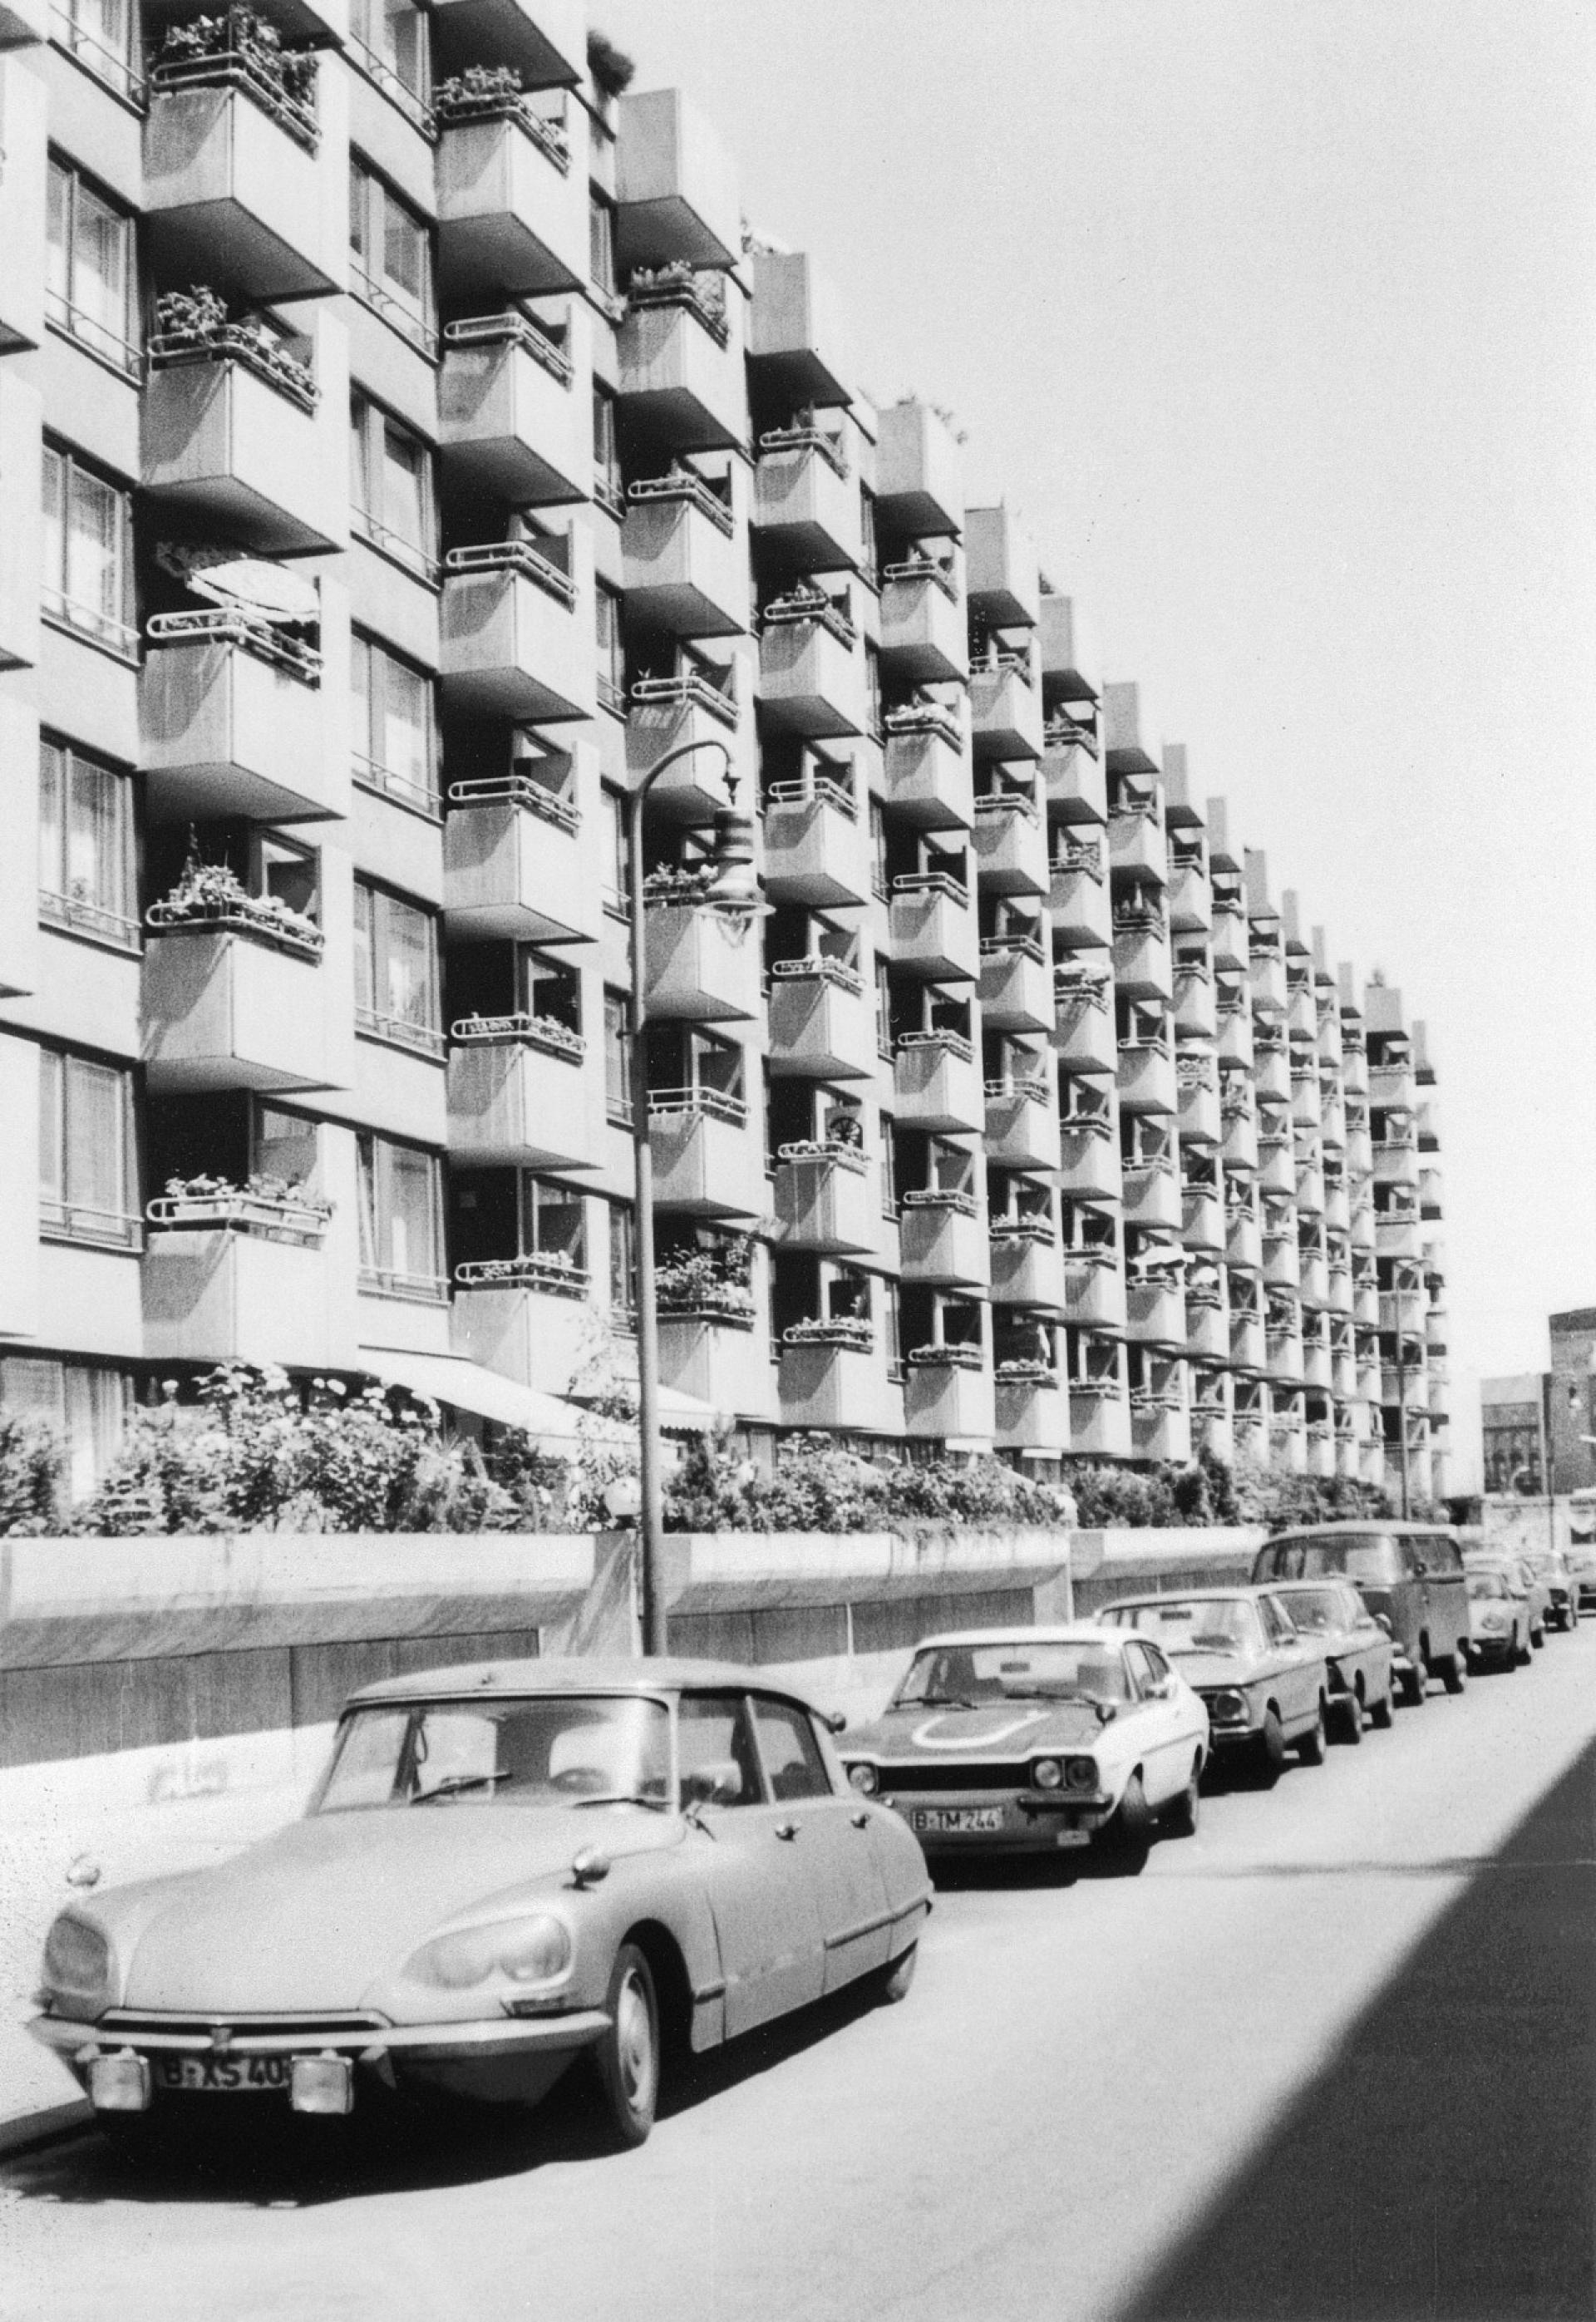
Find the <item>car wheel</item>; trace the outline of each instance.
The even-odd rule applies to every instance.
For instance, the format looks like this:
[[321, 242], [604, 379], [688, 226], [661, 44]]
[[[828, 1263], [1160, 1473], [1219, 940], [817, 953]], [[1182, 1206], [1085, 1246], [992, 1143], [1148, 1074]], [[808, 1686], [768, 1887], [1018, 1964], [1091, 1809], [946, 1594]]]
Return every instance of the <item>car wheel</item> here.
[[1190, 1778], [1186, 1787], [1165, 1809], [1165, 1826], [1174, 1836], [1188, 1837], [1195, 1835], [1199, 1828], [1200, 1807], [1200, 1767], [1194, 1765]]
[[1295, 1746], [1300, 1761], [1306, 1766], [1315, 1767], [1323, 1765], [1327, 1753], [1327, 1721], [1325, 1702], [1321, 1695], [1318, 1706], [1314, 1726], [1299, 1739]]
[[1465, 1690], [1468, 1672], [1466, 1651], [1460, 1643], [1452, 1654], [1442, 1659], [1439, 1664], [1439, 1671], [1445, 1689], [1449, 1695], [1460, 1695]]
[[1285, 1767], [1289, 1748], [1277, 1714], [1272, 1709], [1267, 1712], [1255, 1744], [1255, 1776], [1259, 1787], [1267, 1789], [1274, 1787]]
[[1530, 1642], [1533, 1649], [1537, 1650], [1543, 1650], [1545, 1643], [1545, 1628], [1544, 1623], [1539, 1627], [1532, 1627], [1530, 1633]]
[[1416, 1666], [1404, 1673], [1401, 1681], [1401, 1696], [1404, 1705], [1411, 1707], [1423, 1707], [1426, 1700], [1427, 1675], [1421, 1667]]
[[1347, 1745], [1359, 1746], [1363, 1739], [1363, 1699], [1361, 1690], [1356, 1687], [1337, 1704], [1341, 1738]]
[[917, 1964], [917, 1943], [874, 1973], [872, 1996], [879, 2004], [889, 2005], [897, 2004], [906, 1997], [912, 1985]]
[[1372, 1705], [1370, 1714], [1372, 1725], [1378, 1730], [1390, 1730], [1394, 1723], [1394, 1705], [1392, 1689], [1389, 1683], [1384, 1696]]
[[1154, 1821], [1140, 1776], [1134, 1774], [1128, 1779], [1118, 1807], [1109, 1827], [1113, 1853], [1128, 1870], [1137, 1873], [1145, 1866], [1154, 1835]]
[[637, 1946], [626, 1943], [617, 1952], [605, 2004], [610, 2025], [592, 2052], [606, 2126], [616, 2145], [626, 2148], [640, 2146], [647, 2139], [654, 2121], [660, 2087], [660, 2035], [659, 2011], [653, 1979], [646, 1957]]

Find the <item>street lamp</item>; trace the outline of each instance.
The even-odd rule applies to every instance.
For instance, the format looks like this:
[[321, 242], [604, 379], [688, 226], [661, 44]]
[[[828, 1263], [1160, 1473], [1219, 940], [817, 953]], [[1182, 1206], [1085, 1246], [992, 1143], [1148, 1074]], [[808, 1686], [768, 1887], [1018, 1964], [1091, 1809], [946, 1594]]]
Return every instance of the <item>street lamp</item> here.
[[722, 741], [707, 738], [684, 744], [666, 754], [626, 796], [625, 829], [628, 871], [628, 914], [631, 948], [630, 1068], [635, 1221], [636, 1317], [640, 1440], [638, 1530], [643, 1653], [658, 1657], [665, 1651], [666, 1630], [662, 1576], [662, 1513], [659, 1432], [659, 1358], [648, 1079], [644, 1037], [647, 1019], [644, 876], [643, 860], [643, 810], [648, 794], [666, 769], [703, 749], [719, 752], [728, 805], [715, 815], [715, 877], [702, 898], [702, 906], [751, 916], [761, 901], [753, 870], [752, 818], [737, 812], [729, 750]]

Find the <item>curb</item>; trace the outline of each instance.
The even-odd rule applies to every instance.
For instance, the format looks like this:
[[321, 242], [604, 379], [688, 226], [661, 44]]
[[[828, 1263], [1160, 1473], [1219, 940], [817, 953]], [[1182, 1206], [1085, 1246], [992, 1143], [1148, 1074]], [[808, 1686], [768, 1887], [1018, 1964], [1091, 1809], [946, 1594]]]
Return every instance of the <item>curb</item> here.
[[7, 2158], [74, 2136], [94, 2122], [93, 2109], [87, 2100], [81, 2099], [45, 2107], [0, 2122], [0, 2158]]

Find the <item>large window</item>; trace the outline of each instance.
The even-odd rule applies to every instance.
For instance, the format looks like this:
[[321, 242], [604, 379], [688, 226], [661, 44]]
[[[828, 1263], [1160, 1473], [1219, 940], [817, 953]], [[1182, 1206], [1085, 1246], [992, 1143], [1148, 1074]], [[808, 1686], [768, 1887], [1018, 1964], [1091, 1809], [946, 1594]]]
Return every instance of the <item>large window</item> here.
[[46, 444], [42, 462], [43, 544], [42, 610], [47, 617], [89, 636], [114, 652], [132, 658], [137, 643], [132, 623], [131, 497], [82, 465], [71, 453]]
[[597, 696], [600, 705], [620, 716], [625, 715], [625, 683], [621, 600], [619, 594], [600, 581], [595, 590], [598, 673]]
[[132, 342], [132, 220], [89, 187], [75, 169], [52, 157], [49, 164], [45, 306], [49, 321], [122, 371], [137, 378], [140, 365], [139, 352]]
[[612, 1321], [625, 1328], [634, 1328], [636, 1304], [636, 1237], [634, 1211], [632, 1204], [613, 1200], [608, 1202], [609, 1294]]
[[138, 927], [132, 891], [132, 824], [130, 781], [66, 745], [45, 738], [41, 745], [40, 809], [40, 916], [50, 924], [130, 949], [138, 948]]
[[440, 1166], [435, 1155], [366, 1132], [357, 1136], [360, 1203], [360, 1284], [363, 1289], [411, 1298], [442, 1301], [448, 1294], [443, 1274]]
[[436, 578], [435, 544], [431, 453], [421, 439], [358, 392], [351, 398], [351, 495], [356, 531], [423, 578]]
[[436, 354], [435, 312], [431, 245], [425, 223], [379, 178], [357, 160], [351, 160], [350, 233], [355, 293], [427, 355]]
[[611, 203], [594, 187], [589, 197], [589, 274], [594, 287], [607, 298], [615, 298], [617, 289], [616, 257], [615, 214]]
[[141, 89], [132, 65], [133, 10], [130, 0], [53, 0], [50, 11], [50, 38], [82, 67], [130, 101], [137, 98]]
[[435, 918], [431, 912], [357, 879], [354, 889], [354, 931], [357, 1027], [364, 1032], [440, 1056], [444, 1050], [439, 1004]]
[[435, 815], [439, 810], [432, 682], [422, 672], [358, 633], [351, 637], [352, 747], [355, 780], [421, 811]]
[[610, 390], [596, 382], [593, 389], [593, 447], [596, 494], [600, 503], [619, 516], [624, 510], [624, 489], [617, 447], [616, 397]]
[[358, 64], [413, 122], [424, 126], [427, 121], [428, 62], [425, 17], [417, 8], [405, 4], [405, 0], [351, 0], [351, 36]]
[[41, 1230], [48, 1237], [124, 1248], [138, 1248], [140, 1230], [133, 1157], [132, 1075], [124, 1070], [50, 1048], [40, 1048]]
[[606, 1090], [606, 1118], [613, 1125], [628, 1127], [634, 1119], [631, 1083], [633, 1039], [630, 1028], [630, 999], [625, 992], [606, 987], [604, 997]]

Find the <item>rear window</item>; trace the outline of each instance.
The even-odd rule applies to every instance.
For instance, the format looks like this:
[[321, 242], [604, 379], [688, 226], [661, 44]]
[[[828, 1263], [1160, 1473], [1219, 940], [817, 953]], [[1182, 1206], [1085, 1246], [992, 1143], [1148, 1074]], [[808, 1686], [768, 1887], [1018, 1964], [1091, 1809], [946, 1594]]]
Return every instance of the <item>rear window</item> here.
[[1464, 1569], [1463, 1559], [1457, 1543], [1448, 1537], [1437, 1535], [1415, 1536], [1412, 1543], [1421, 1560], [1432, 1574], [1453, 1574], [1461, 1576]]
[[1311, 1579], [1339, 1576], [1356, 1583], [1392, 1586], [1403, 1577], [1403, 1568], [1395, 1538], [1382, 1534], [1332, 1535], [1298, 1537], [1272, 1544], [1261, 1551], [1254, 1572], [1258, 1578]]

